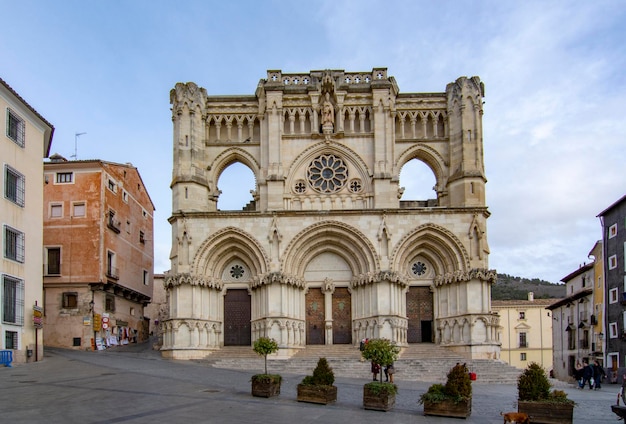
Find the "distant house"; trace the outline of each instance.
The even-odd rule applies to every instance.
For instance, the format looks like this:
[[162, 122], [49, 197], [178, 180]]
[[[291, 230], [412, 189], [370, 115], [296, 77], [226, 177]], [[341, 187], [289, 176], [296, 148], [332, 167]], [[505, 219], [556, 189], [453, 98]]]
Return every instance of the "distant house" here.
[[55, 128], [34, 109], [4, 81], [0, 78], [0, 108], [3, 117], [0, 121], [0, 160], [1, 164], [0, 183], [2, 194], [0, 198], [0, 252], [0, 349], [12, 350], [13, 361], [18, 363], [43, 359], [43, 332], [40, 327], [43, 311], [43, 293], [41, 280], [42, 260], [41, 249], [42, 239], [43, 181], [43, 158], [48, 157]]
[[574, 373], [577, 362], [590, 361], [603, 358], [596, 356], [597, 346], [603, 335], [596, 333], [597, 317], [594, 313], [594, 262], [582, 265], [576, 270], [564, 277], [561, 281], [566, 284], [567, 296], [547, 307], [553, 314], [553, 368], [555, 378], [564, 381], [568, 381]]
[[533, 293], [529, 292], [527, 300], [492, 300], [492, 310], [500, 315], [500, 328], [498, 332], [498, 339], [501, 343], [501, 354], [500, 359], [518, 368], [526, 368], [529, 363], [534, 362], [543, 366], [547, 370], [551, 370], [553, 361], [552, 340], [552, 322], [551, 313], [544, 309], [556, 300], [554, 299], [535, 299]]
[[50, 161], [44, 164], [45, 179], [44, 198], [44, 263], [45, 319], [46, 345], [78, 349], [92, 349], [101, 346], [123, 344], [146, 340], [149, 332], [144, 309], [151, 299], [153, 291], [153, 265], [154, 261], [153, 224], [154, 207], [137, 169], [130, 164], [121, 164], [97, 160], [68, 161], [58, 155], [53, 155]]
[[616, 381], [626, 370], [626, 365], [623, 361], [626, 356], [626, 307], [626, 263], [625, 259], [626, 241], [626, 194], [598, 215], [602, 224], [604, 271], [606, 313], [604, 319], [604, 324], [607, 331], [606, 344], [606, 364], [612, 371], [612, 379]]

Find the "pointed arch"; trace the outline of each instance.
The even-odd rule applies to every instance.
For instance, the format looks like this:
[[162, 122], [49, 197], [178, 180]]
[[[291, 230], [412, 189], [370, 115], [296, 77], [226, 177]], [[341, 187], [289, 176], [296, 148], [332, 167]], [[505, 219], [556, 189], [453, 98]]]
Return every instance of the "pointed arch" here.
[[253, 277], [254, 276], [266, 273], [269, 268], [269, 261], [267, 253], [260, 244], [253, 236], [242, 230], [236, 227], [226, 227], [207, 238], [198, 249], [192, 264], [192, 272], [201, 275], [208, 275], [217, 278], [221, 278], [222, 271], [227, 264], [234, 259], [239, 259], [248, 267]]
[[400, 270], [405, 270], [408, 262], [411, 258], [421, 255], [428, 259], [434, 268], [437, 275], [442, 275], [449, 272], [460, 271], [467, 271], [469, 268], [469, 255], [459, 239], [451, 232], [445, 228], [434, 224], [425, 224], [418, 227], [404, 237], [397, 245], [394, 249], [391, 259], [393, 269]]
[[346, 224], [336, 221], [326, 221], [309, 226], [296, 235], [286, 249], [284, 254], [285, 260], [282, 268], [285, 273], [302, 277], [308, 263], [316, 256], [324, 252], [330, 252], [338, 255], [348, 264], [353, 275], [379, 270], [379, 261], [374, 247], [364, 234], [357, 229]]

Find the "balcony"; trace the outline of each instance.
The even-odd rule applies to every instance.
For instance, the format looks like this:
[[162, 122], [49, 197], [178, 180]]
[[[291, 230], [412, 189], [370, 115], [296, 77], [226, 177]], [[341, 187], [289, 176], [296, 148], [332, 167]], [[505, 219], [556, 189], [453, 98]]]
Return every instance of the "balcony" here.
[[580, 349], [589, 349], [589, 341], [587, 340], [581, 339], [580, 342], [579, 347], [580, 345]]
[[61, 264], [59, 263], [52, 263], [50, 264], [45, 264], [43, 265], [44, 271], [44, 276], [60, 276], [61, 274]]
[[526, 341], [519, 341], [519, 348], [528, 348], [529, 346], [528, 347], [528, 342]]

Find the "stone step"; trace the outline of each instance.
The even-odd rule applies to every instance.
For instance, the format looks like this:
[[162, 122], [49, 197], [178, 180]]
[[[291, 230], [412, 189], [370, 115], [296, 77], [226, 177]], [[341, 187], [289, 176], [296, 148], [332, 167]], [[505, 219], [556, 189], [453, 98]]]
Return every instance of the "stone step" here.
[[[412, 345], [402, 349], [399, 359], [395, 362], [396, 379], [403, 380], [445, 383], [447, 374], [452, 367], [458, 363], [465, 363], [469, 370], [477, 374], [476, 383], [494, 384], [492, 383], [515, 384], [522, 371], [499, 360], [468, 359], [459, 354], [439, 345], [425, 343]], [[360, 353], [357, 347], [350, 345], [309, 345], [288, 359], [268, 358], [268, 373], [287, 373], [303, 375], [311, 374], [320, 357], [326, 357], [336, 376], [371, 379], [370, 364], [361, 360]], [[256, 354], [250, 346], [228, 346], [216, 351], [203, 361], [217, 368], [240, 369], [263, 372], [264, 368], [264, 359]]]

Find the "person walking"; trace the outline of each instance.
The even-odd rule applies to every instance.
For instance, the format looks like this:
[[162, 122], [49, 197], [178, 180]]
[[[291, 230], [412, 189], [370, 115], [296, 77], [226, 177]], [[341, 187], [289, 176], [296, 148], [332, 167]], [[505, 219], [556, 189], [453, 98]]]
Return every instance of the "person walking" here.
[[386, 382], [394, 383], [393, 378], [393, 377], [395, 373], [395, 368], [393, 363], [392, 363], [384, 367], [385, 381]]
[[578, 385], [578, 388], [581, 389], [584, 387], [583, 378], [583, 367], [580, 361], [577, 361], [575, 366], [574, 377]]
[[598, 360], [595, 360], [594, 363], [593, 367], [594, 381], [594, 389], [596, 390], [600, 390], [601, 388], [601, 384], [602, 380], [606, 375], [604, 369], [600, 364]]
[[371, 364], [371, 371], [373, 375], [373, 381], [377, 381], [378, 379], [378, 375], [380, 372], [381, 366], [378, 364], [372, 361]]
[[583, 383], [581, 388], [584, 389], [587, 383], [589, 384], [589, 390], [593, 390], [594, 381], [593, 380], [593, 370], [592, 366], [587, 362], [589, 361], [583, 361]]

